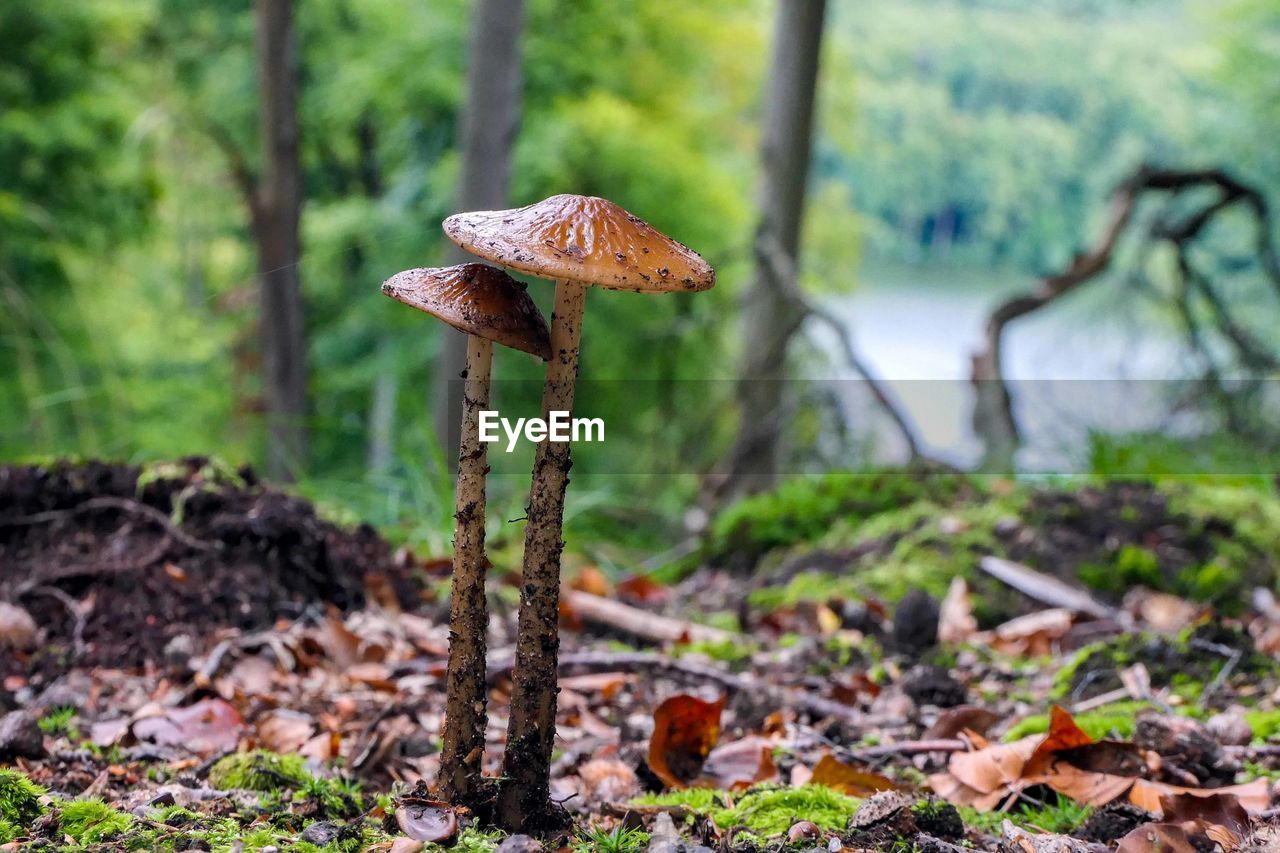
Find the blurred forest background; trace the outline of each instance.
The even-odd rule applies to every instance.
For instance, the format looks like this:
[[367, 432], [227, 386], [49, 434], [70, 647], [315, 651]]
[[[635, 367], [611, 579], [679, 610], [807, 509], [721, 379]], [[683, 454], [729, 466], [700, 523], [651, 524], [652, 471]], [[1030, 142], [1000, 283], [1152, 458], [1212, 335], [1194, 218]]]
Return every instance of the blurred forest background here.
[[[265, 465], [268, 449], [259, 269], [297, 290], [302, 319], [295, 330], [308, 365], [286, 464], [272, 465], [321, 503], [437, 546], [447, 541], [452, 490], [436, 430], [442, 328], [378, 294], [378, 283], [401, 268], [456, 262], [438, 223], [457, 208], [473, 5], [462, 0], [296, 0], [290, 22], [271, 18], [285, 3], [216, 0], [0, 1], [0, 457], [17, 460], [62, 455], [154, 460], [199, 452]], [[1265, 201], [1280, 191], [1280, 0], [835, 0], [826, 8], [803, 231], [794, 277], [808, 300], [844, 326], [874, 372], [894, 379], [948, 382], [949, 393], [890, 388], [927, 439], [930, 415], [909, 405], [921, 392], [967, 420], [975, 402], [968, 380], [989, 309], [1072, 264], [1107, 225], [1112, 191], [1145, 163], [1183, 170], [1220, 169]], [[593, 291], [583, 341], [584, 408], [610, 425], [605, 444], [580, 448], [570, 513], [636, 536], [647, 516], [677, 520], [738, 436], [738, 368], [757, 341], [743, 331], [741, 306], [759, 260], [761, 154], [776, 6], [762, 0], [527, 0], [518, 37], [519, 121], [510, 156], [510, 206], [565, 192], [606, 196], [702, 253], [720, 273], [713, 292], [660, 299]], [[1135, 363], [1135, 341], [1161, 341], [1145, 379], [1213, 376], [1218, 394], [1202, 395], [1200, 418], [1175, 441], [1157, 432], [1086, 436], [1071, 464], [1079, 471], [1141, 473], [1193, 452], [1248, 461], [1270, 453], [1275, 434], [1262, 414], [1280, 316], [1256, 206], [1219, 203], [1221, 185], [1194, 186], [1143, 205], [1143, 226], [1126, 229], [1106, 272], [1060, 325], [1017, 332], [1006, 359], [1018, 376], [1111, 380]], [[853, 417], [817, 383], [797, 383], [779, 463], [785, 471], [852, 469], [906, 458], [875, 405]], [[852, 377], [830, 325], [804, 322], [789, 346], [788, 376]], [[505, 350], [498, 359], [500, 408], [535, 411], [539, 365]], [[495, 506], [518, 517], [530, 454], [498, 462]], [[1210, 208], [1212, 222], [1187, 251], [1157, 228]], [[277, 157], [291, 146], [284, 112], [297, 116], [297, 203]], [[1110, 345], [1067, 334], [1113, 323], [1115, 359], [1090, 358]], [[254, 46], [292, 39], [297, 67]], [[300, 217], [300, 248], [289, 247], [289, 216]], [[546, 308], [552, 288], [534, 282], [530, 292]], [[1038, 374], [1037, 346], [1051, 362]]]

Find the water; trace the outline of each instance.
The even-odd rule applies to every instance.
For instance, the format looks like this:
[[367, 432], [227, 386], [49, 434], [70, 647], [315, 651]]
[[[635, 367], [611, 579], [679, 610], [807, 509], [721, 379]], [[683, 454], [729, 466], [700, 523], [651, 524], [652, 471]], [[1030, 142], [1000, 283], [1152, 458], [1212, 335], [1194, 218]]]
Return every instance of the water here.
[[[1104, 277], [1007, 327], [1003, 357], [1025, 446], [1018, 459], [1020, 469], [1068, 471], [1080, 466], [1090, 431], [1125, 432], [1169, 427], [1167, 380], [1190, 375], [1174, 329], [1137, 295]], [[928, 454], [964, 467], [977, 463], [981, 450], [970, 425], [974, 391], [969, 381], [971, 355], [981, 347], [983, 329], [991, 309], [1009, 296], [1035, 287], [1034, 278], [1003, 274], [985, 278], [939, 271], [867, 268], [853, 293], [827, 298], [826, 305], [852, 330], [855, 345], [866, 362], [884, 379], [914, 423]], [[842, 362], [833, 336], [819, 326], [814, 337], [832, 360], [832, 369], [822, 375], [843, 379], [854, 375]], [[885, 460], [901, 457], [904, 447], [883, 424], [874, 431]], [[848, 410], [852, 423], [867, 423], [869, 412], [865, 394], [855, 394]]]

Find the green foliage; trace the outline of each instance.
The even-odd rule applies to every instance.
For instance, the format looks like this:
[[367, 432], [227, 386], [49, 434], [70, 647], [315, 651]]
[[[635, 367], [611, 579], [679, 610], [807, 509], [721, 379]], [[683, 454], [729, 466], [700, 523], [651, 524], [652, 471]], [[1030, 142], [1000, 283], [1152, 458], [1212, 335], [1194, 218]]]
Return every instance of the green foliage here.
[[75, 707], [59, 707], [50, 709], [36, 722], [41, 731], [52, 737], [60, 737], [64, 736], [74, 740], [80, 738], [80, 732], [74, 721], [77, 714]]
[[238, 789], [262, 792], [277, 792], [282, 790], [307, 791], [313, 790], [317, 785], [326, 792], [323, 796], [330, 796], [332, 789], [316, 781], [306, 769], [304, 758], [295, 754], [278, 754], [262, 750], [227, 755], [214, 764], [209, 771], [209, 783], [218, 789]]
[[656, 806], [660, 807], [679, 806], [696, 812], [703, 813], [724, 809], [727, 801], [725, 793], [711, 788], [689, 788], [656, 793], [648, 793], [634, 799], [632, 803], [639, 806]]
[[1068, 834], [1080, 826], [1093, 813], [1093, 807], [1076, 802], [1066, 797], [1054, 794], [1054, 802], [1038, 806], [1022, 802], [1007, 812], [980, 812], [969, 806], [960, 807], [959, 812], [965, 823], [993, 835], [1000, 835], [1003, 821], [1007, 819], [1020, 827], [1048, 833]]
[[58, 829], [82, 845], [91, 845], [122, 834], [129, 830], [133, 823], [133, 818], [107, 805], [99, 798], [92, 798], [71, 801], [62, 806], [58, 813]]
[[13, 841], [22, 835], [23, 831], [21, 827], [5, 819], [0, 818], [0, 844], [6, 844]]
[[1243, 715], [1253, 732], [1254, 742], [1262, 743], [1270, 740], [1280, 734], [1280, 710], [1246, 709]]
[[859, 805], [859, 800], [821, 785], [806, 785], [798, 788], [759, 787], [744, 794], [730, 807], [713, 813], [714, 822], [723, 829], [732, 827], [745, 829], [751, 833], [766, 838], [782, 835], [798, 820], [809, 820], [825, 831], [843, 831]]
[[38, 799], [47, 792], [43, 788], [30, 781], [24, 774], [12, 769], [0, 769], [0, 818], [18, 827], [25, 827], [45, 812]]
[[871, 517], [927, 499], [945, 506], [974, 490], [968, 479], [956, 475], [927, 472], [885, 471], [866, 475], [839, 472], [789, 480], [772, 491], [745, 498], [722, 511], [713, 522], [703, 556], [712, 562], [751, 561], [767, 551], [797, 543], [817, 540], [836, 523], [855, 526]]
[[580, 831], [579, 836], [572, 844], [573, 853], [641, 853], [648, 848], [649, 834], [641, 830], [629, 828], [620, 825], [609, 831], [599, 828], [591, 828]]

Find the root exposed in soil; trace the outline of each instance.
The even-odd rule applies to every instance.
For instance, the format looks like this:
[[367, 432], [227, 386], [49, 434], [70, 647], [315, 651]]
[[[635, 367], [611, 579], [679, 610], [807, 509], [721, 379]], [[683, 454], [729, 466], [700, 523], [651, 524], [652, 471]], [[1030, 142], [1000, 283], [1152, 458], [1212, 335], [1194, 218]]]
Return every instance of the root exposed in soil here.
[[207, 637], [220, 628], [255, 629], [315, 606], [331, 605], [344, 610], [362, 605], [367, 577], [385, 576], [404, 600], [412, 595], [406, 573], [394, 566], [389, 545], [368, 525], [345, 530], [319, 518], [310, 502], [263, 485], [247, 466], [234, 471], [209, 459], [196, 457], [150, 467], [97, 462], [0, 467], [0, 598], [23, 606], [45, 630], [45, 641], [33, 656], [5, 656], [4, 672], [59, 672], [73, 664], [129, 666], [160, 660], [167, 644], [177, 636]]

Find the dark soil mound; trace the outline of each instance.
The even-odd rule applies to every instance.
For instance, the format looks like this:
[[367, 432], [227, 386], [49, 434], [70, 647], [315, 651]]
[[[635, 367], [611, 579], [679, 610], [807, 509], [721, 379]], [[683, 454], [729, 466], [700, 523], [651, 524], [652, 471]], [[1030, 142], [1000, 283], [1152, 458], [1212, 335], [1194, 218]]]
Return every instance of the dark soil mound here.
[[329, 604], [344, 609], [361, 605], [367, 576], [384, 576], [406, 600], [412, 593], [405, 573], [394, 566], [389, 545], [368, 525], [347, 531], [318, 518], [311, 503], [260, 484], [250, 468], [234, 470], [202, 458], [149, 467], [94, 462], [0, 467], [0, 598], [23, 605], [46, 632], [41, 650], [29, 657], [3, 656], [3, 673], [64, 670], [71, 662], [128, 667], [159, 659], [168, 641], [182, 633], [201, 639], [226, 626], [249, 630]]

